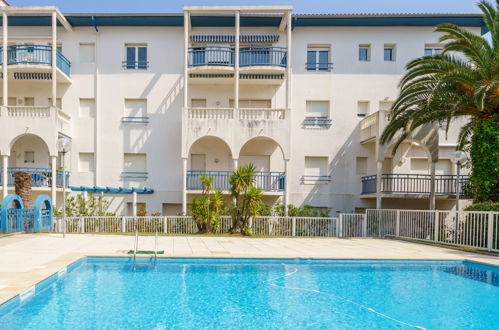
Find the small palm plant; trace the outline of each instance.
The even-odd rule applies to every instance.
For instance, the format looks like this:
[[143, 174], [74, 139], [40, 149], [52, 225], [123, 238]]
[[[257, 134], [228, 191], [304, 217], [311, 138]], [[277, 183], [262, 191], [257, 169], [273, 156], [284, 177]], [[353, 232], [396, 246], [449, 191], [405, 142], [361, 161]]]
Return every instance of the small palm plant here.
[[191, 214], [198, 228], [198, 233], [211, 233], [218, 230], [220, 222], [219, 219], [219, 215], [223, 212], [224, 204], [222, 191], [218, 189], [213, 192], [212, 178], [207, 176], [201, 176], [200, 179], [202, 187], [202, 193], [200, 197], [193, 199], [191, 207]]
[[251, 235], [250, 223], [251, 219], [256, 216], [262, 208], [263, 202], [262, 197], [263, 195], [261, 189], [254, 187], [256, 170], [255, 166], [253, 164], [249, 164], [240, 167], [235, 170], [230, 177], [231, 193], [233, 200], [233, 204], [231, 212], [233, 223], [230, 233], [240, 233], [244, 235]]
[[445, 122], [448, 131], [449, 124], [459, 118], [469, 121], [461, 128], [458, 148], [470, 149], [472, 170], [471, 179], [476, 200], [490, 199], [497, 200], [499, 185], [499, 64], [499, 0], [497, 0], [495, 9], [492, 4], [482, 0], [478, 5], [483, 13], [484, 22], [491, 34], [491, 43], [484, 37], [452, 24], [437, 25], [436, 32], [443, 33], [439, 40], [445, 44], [440, 54], [418, 58], [407, 64], [407, 71], [400, 83], [400, 93], [392, 108], [391, 119], [381, 137], [381, 143], [385, 144], [396, 141], [393, 151], [418, 128], [427, 125], [436, 125], [440, 122]]

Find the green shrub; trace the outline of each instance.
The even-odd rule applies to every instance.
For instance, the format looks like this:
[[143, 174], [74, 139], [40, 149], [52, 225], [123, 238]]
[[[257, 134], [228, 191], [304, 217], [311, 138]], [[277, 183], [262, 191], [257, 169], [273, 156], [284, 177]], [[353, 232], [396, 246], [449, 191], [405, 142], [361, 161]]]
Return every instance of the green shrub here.
[[485, 202], [481, 203], [476, 203], [469, 206], [464, 209], [467, 211], [492, 211], [499, 212], [499, 202]]

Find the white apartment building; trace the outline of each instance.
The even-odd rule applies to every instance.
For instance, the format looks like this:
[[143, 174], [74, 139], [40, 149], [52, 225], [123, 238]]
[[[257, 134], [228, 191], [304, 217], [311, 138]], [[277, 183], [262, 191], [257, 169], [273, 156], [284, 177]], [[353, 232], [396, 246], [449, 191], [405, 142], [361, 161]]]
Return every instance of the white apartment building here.
[[[169, 215], [187, 212], [191, 199], [200, 193], [199, 176], [213, 176], [215, 186], [225, 190], [229, 201], [228, 176], [239, 165], [253, 163], [257, 169], [256, 183], [264, 192], [266, 202], [333, 208], [332, 214], [373, 207], [423, 209], [430, 208], [432, 199], [436, 208], [449, 209], [454, 206], [456, 172], [449, 156], [455, 150], [458, 125], [451, 127], [448, 135], [437, 127], [428, 134], [416, 134], [392, 155], [390, 146], [380, 146], [379, 137], [389, 118], [389, 110], [398, 93], [398, 84], [407, 62], [425, 54], [438, 53], [442, 47], [434, 30], [435, 25], [446, 22], [456, 23], [480, 35], [483, 24], [481, 16], [473, 14], [423, 14], [295, 15], [290, 6], [210, 7], [185, 7], [183, 14], [64, 14], [54, 7], [2, 7], [2, 69], [2, 94], [0, 117], [1, 188], [4, 195], [14, 192], [13, 174], [20, 170], [31, 172], [34, 194], [49, 194], [58, 206], [62, 199], [61, 157], [56, 148], [57, 139], [63, 136], [72, 140], [72, 149], [66, 156], [68, 186], [72, 194], [94, 192], [103, 194], [111, 203], [110, 210], [122, 214], [134, 213], [137, 203], [151, 213]], [[434, 194], [430, 194], [432, 171], [436, 174]]]

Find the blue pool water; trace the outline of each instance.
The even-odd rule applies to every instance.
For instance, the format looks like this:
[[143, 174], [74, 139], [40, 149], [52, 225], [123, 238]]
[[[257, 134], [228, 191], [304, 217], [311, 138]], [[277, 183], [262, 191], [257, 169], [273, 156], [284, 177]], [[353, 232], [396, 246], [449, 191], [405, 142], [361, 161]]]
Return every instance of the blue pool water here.
[[394, 328], [461, 329], [465, 328], [492, 329], [499, 327], [499, 268], [470, 262], [450, 261], [399, 261], [291, 260], [207, 259], [159, 259], [156, 265], [145, 262], [133, 267], [128, 258], [86, 258], [69, 267], [65, 274], [55, 275], [38, 285], [34, 295], [13, 299], [0, 307], [0, 329], [134, 329], [198, 329], [202, 328], [245, 329], [387, 329]]

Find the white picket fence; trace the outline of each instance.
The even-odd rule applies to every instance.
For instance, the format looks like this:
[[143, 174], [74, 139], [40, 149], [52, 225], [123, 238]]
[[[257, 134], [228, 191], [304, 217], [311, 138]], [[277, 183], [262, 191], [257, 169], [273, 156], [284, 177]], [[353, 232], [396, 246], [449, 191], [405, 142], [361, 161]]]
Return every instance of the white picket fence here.
[[[377, 210], [367, 210], [363, 214], [343, 213], [337, 218], [329, 217], [256, 217], [251, 221], [250, 226], [253, 234], [259, 236], [322, 237], [360, 237], [383, 238], [390, 236], [430, 242], [447, 244], [490, 251], [499, 251], [499, 212], [448, 211], [402, 210], [381, 209]], [[67, 217], [66, 222], [66, 232], [71, 233], [131, 233], [137, 230], [142, 233], [193, 234], [199, 232], [196, 223], [190, 216], [152, 216], [140, 217], [120, 216], [104, 217]], [[228, 216], [222, 216], [216, 233], [227, 233], [232, 226], [232, 219]], [[60, 232], [64, 229], [62, 219], [56, 219], [56, 230]]]

